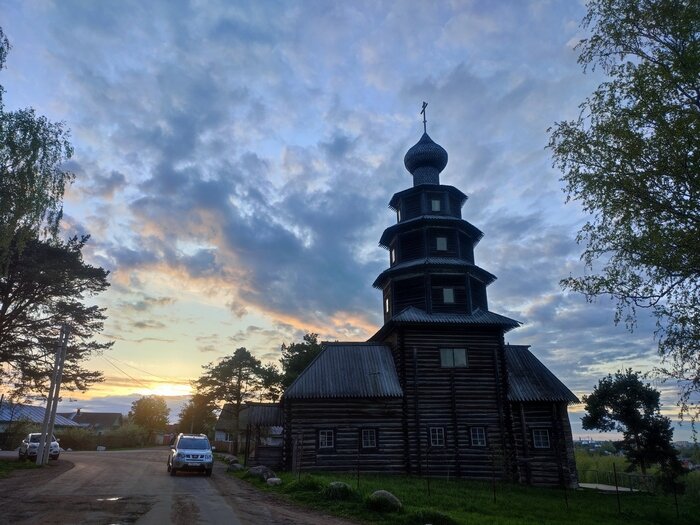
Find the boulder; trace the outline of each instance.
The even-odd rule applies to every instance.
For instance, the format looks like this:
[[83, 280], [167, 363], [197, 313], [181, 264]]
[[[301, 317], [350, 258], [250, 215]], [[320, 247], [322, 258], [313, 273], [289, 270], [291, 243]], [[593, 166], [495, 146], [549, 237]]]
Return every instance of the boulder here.
[[244, 469], [244, 468], [241, 464], [237, 463], [231, 463], [227, 468], [227, 472], [234, 472], [239, 471]]
[[267, 479], [271, 478], [276, 477], [275, 473], [267, 467], [263, 465], [252, 467], [248, 469], [247, 474], [248, 476], [255, 477], [263, 481], [267, 481]]
[[274, 486], [281, 485], [283, 480], [277, 477], [271, 477], [266, 480], [267, 485]]
[[322, 489], [322, 496], [327, 499], [336, 500], [347, 500], [352, 498], [355, 494], [351, 486], [345, 482], [339, 481], [333, 481]]
[[389, 512], [401, 510], [402, 505], [399, 499], [390, 492], [383, 490], [377, 490], [368, 497], [367, 504], [371, 509], [383, 512]]

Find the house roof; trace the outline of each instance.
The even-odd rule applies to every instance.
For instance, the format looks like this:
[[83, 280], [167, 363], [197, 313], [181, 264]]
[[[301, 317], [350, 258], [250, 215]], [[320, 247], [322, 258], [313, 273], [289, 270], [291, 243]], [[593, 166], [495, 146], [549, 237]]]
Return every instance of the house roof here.
[[508, 377], [508, 398], [512, 401], [545, 401], [575, 403], [580, 403], [579, 399], [543, 364], [530, 352], [529, 346], [511, 345], [505, 345], [505, 354]]
[[336, 343], [325, 343], [322, 350], [309, 365], [284, 392], [284, 399], [387, 397], [401, 397], [403, 393], [398, 379], [390, 349], [386, 345], [370, 342], [340, 342]]
[[239, 418], [241, 427], [245, 427], [249, 424], [254, 426], [258, 425], [266, 427], [275, 426], [282, 426], [283, 422], [283, 412], [279, 403], [249, 403], [240, 411]]
[[120, 413], [84, 412], [80, 411], [75, 413], [65, 414], [60, 414], [83, 426], [87, 426], [99, 429], [105, 429], [121, 425], [123, 421], [123, 415]]
[[233, 430], [234, 412], [234, 405], [231, 403], [225, 403], [217, 419], [215, 426], [215, 430], [229, 431]]
[[[460, 204], [460, 208], [462, 207], [468, 198], [462, 191], [451, 185], [441, 185], [422, 185], [419, 189], [415, 186], [394, 194], [389, 203], [390, 208], [396, 211], [398, 210], [400, 199], [405, 196], [415, 193], [421, 193], [427, 191], [446, 191], [449, 193], [458, 197]], [[433, 186], [433, 188], [428, 187]]]
[[[43, 423], [45, 412], [45, 408], [36, 406], [4, 402], [0, 408], [0, 422], [5, 423], [20, 421], [21, 420], [39, 424]], [[56, 413], [55, 424], [56, 427], [77, 427], [81, 425]]]

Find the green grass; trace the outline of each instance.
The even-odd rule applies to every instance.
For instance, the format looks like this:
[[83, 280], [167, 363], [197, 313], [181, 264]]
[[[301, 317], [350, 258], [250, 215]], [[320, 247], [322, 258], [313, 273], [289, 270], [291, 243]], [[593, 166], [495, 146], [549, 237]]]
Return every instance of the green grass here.
[[[353, 498], [345, 500], [325, 500], [319, 487], [333, 481], [344, 481], [357, 489], [357, 480], [353, 474], [315, 474], [310, 478], [302, 476], [303, 483], [295, 483], [296, 477], [288, 473], [280, 473], [283, 484], [277, 487], [269, 487], [262, 482], [252, 481], [259, 489], [276, 493], [289, 500], [304, 506], [321, 510], [343, 517], [379, 525], [404, 525], [421, 522], [418, 512], [431, 510], [440, 512], [459, 524], [512, 525], [535, 525], [558, 524], [574, 525], [635, 523], [636, 525], [697, 523], [697, 517], [700, 512], [700, 501], [692, 495], [678, 496], [680, 515], [677, 519], [673, 496], [632, 493], [620, 495], [622, 512], [618, 513], [616, 494], [602, 494], [594, 491], [533, 488], [521, 485], [497, 483], [495, 502], [491, 483], [431, 479], [431, 497], [427, 492], [427, 483], [425, 479], [402, 476], [361, 476], [359, 489]], [[369, 510], [365, 503], [366, 496], [379, 489], [389, 490], [403, 502], [403, 512], [379, 514]], [[568, 509], [564, 496], [568, 497]]]
[[26, 469], [41, 468], [32, 461], [20, 461], [13, 459], [0, 459], [0, 478], [4, 478], [9, 476], [14, 470]]

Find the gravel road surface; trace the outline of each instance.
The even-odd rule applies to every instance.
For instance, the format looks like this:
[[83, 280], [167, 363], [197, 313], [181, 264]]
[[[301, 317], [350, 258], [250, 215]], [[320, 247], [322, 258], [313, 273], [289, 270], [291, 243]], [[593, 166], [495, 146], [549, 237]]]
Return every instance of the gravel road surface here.
[[[0, 479], [0, 523], [25, 524], [114, 524], [118, 523], [159, 524], [172, 524], [286, 525], [297, 524], [320, 525], [351, 525], [351, 522], [294, 507], [269, 494], [261, 493], [246, 483], [226, 475], [224, 463], [216, 462], [213, 476], [209, 478], [199, 474], [179, 473], [174, 478], [166, 472], [167, 449], [145, 449], [141, 450], [94, 452], [64, 452], [60, 459], [41, 469], [16, 471], [8, 478]], [[0, 452], [0, 458], [16, 458], [16, 452]]]

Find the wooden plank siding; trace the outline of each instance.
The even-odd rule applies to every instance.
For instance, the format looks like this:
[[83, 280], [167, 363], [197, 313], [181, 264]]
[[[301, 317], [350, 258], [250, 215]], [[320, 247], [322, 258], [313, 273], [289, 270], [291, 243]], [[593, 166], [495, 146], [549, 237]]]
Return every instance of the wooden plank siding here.
[[[353, 399], [294, 399], [285, 401], [285, 410], [289, 417], [285, 432], [288, 444], [286, 462], [287, 468], [299, 468], [303, 471], [355, 471], [359, 467], [362, 473], [395, 473], [404, 472], [403, 435], [401, 414], [402, 398], [388, 398], [378, 399], [358, 398]], [[376, 429], [377, 449], [363, 449], [360, 445], [361, 429]], [[334, 448], [329, 450], [319, 449], [319, 430], [332, 430], [334, 434]], [[295, 457], [298, 464], [292, 464]]]
[[[498, 397], [503, 398], [503, 392], [498, 390], [496, 359], [501, 339], [500, 330], [452, 328], [442, 327], [407, 327], [400, 329], [403, 343], [400, 347], [394, 337], [383, 342], [391, 345], [404, 392], [407, 444], [407, 471], [422, 474], [428, 467], [429, 427], [443, 427], [445, 432], [445, 448], [430, 449], [429, 470], [431, 475], [491, 479], [495, 467], [498, 478], [508, 477], [508, 469], [504, 462], [506, 445], [499, 416]], [[440, 362], [440, 348], [463, 348], [467, 350], [468, 366], [464, 368], [442, 368]], [[474, 426], [484, 427], [487, 434], [487, 447], [475, 447], [471, 445], [470, 430]]]

